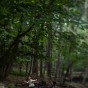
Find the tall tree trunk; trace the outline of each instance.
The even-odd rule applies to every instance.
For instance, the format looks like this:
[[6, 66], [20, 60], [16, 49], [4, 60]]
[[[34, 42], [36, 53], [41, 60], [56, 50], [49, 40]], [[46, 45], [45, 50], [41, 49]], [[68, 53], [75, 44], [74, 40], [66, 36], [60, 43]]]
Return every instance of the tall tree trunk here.
[[0, 80], [4, 80], [8, 75], [11, 69], [11, 65], [12, 66], [14, 61], [15, 61], [18, 49], [19, 42], [15, 43], [16, 45], [15, 44], [12, 50], [11, 51], [13, 52], [10, 52], [2, 58], [1, 57], [2, 61], [1, 59], [2, 63], [0, 63], [0, 68], [1, 66], [0, 71]]
[[34, 55], [32, 59], [33, 61], [32, 74], [33, 77], [36, 78], [38, 77], [38, 62], [37, 55], [38, 51], [37, 53], [36, 49], [33, 49], [33, 53]]
[[[85, 0], [84, 8], [83, 19], [86, 21], [88, 21], [88, 11], [87, 13], [88, 9], [88, 0]], [[88, 75], [88, 65], [86, 65], [86, 66], [83, 78], [83, 83], [85, 83]], [[88, 45], [88, 30], [86, 30], [87, 32], [86, 37], [87, 35], [86, 41]], [[88, 61], [87, 60], [87, 62], [88, 62]], [[87, 64], [87, 63], [86, 62], [86, 64]]]
[[1, 63], [0, 64], [0, 80], [3, 80], [7, 77], [13, 63], [16, 57], [17, 52], [19, 43], [18, 42], [14, 43], [17, 44], [13, 47], [12, 52], [8, 53], [7, 55], [0, 59], [3, 59], [1, 61], [3, 62]]
[[27, 61], [26, 64], [26, 74], [28, 77], [29, 65], [29, 61]]
[[38, 60], [35, 58], [33, 58], [33, 62], [32, 75], [35, 79], [36, 78], [38, 77]]
[[58, 45], [58, 58], [56, 70], [56, 79], [61, 83], [62, 79], [61, 75], [62, 77], [62, 68], [61, 64], [62, 66], [61, 61], [61, 43], [62, 37], [61, 39], [62, 28], [62, 24], [61, 23], [59, 24], [60, 28], [59, 32]]
[[32, 72], [33, 62], [32, 58], [31, 61], [29, 65], [28, 77], [29, 76], [30, 76]]
[[83, 79], [83, 83], [85, 83], [88, 76], [88, 66], [87, 64], [83, 77], [84, 75]]
[[[44, 58], [42, 56], [40, 59], [40, 77], [42, 78], [44, 76], [43, 72], [44, 68], [43, 70], [43, 64], [44, 60], [43, 62]], [[41, 55], [43, 55], [44, 46], [42, 41], [43, 39], [42, 37], [41, 39], [41, 46], [40, 44], [41, 48]]]
[[48, 33], [48, 43], [47, 47], [48, 45], [47, 50], [47, 75], [49, 78], [50, 80], [51, 78], [51, 74], [52, 62], [52, 29], [50, 24], [48, 24], [48, 30], [49, 28]]
[[43, 72], [44, 78], [46, 75], [46, 69], [47, 65], [46, 67], [46, 61], [44, 61], [44, 68]]
[[22, 62], [20, 62], [19, 65], [19, 72], [21, 75], [22, 71]]
[[56, 70], [56, 78], [60, 83], [62, 79], [61, 78], [62, 74], [61, 76], [62, 72], [61, 68], [62, 70], [61, 65], [61, 55], [59, 51], [58, 54], [58, 58]]
[[66, 80], [70, 80], [71, 74], [71, 72], [69, 72], [73, 69], [71, 69], [73, 65], [73, 62], [71, 62], [68, 66], [66, 70], [66, 72], [64, 76], [63, 83], [61, 84], [64, 84]]
[[43, 77], [43, 61], [44, 60], [40, 59], [40, 77]]

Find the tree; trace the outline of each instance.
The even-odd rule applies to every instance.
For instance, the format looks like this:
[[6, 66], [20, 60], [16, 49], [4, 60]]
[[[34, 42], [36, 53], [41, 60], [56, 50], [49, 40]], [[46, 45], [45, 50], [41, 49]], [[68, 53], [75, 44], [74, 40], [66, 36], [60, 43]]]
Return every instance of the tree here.
[[[0, 62], [1, 60], [0, 67], [0, 80], [2, 80], [7, 77], [8, 73], [9, 75], [9, 70], [10, 70], [12, 65], [16, 59], [17, 55], [18, 57], [20, 43], [22, 42], [24, 36], [28, 36], [31, 35], [29, 39], [33, 38], [32, 40], [34, 45], [35, 42], [37, 44], [36, 47], [31, 44], [30, 47], [31, 47], [33, 51], [32, 53], [32, 57], [36, 56], [35, 55], [36, 52], [38, 57], [39, 52], [39, 34], [38, 36], [36, 35], [39, 31], [41, 31], [40, 28], [43, 23], [44, 27], [44, 31], [47, 35], [48, 32], [47, 32], [44, 24], [49, 23], [52, 25], [52, 21], [54, 23], [59, 21], [59, 18], [60, 14], [63, 21], [62, 23], [67, 23], [71, 22], [75, 23], [75, 20], [72, 19], [73, 18], [77, 16], [77, 17], [80, 15], [77, 13], [75, 13], [79, 10], [75, 7], [78, 5], [80, 6], [80, 2], [83, 2], [81, 1], [75, 1], [75, 2], [72, 0], [73, 1], [65, 0], [66, 1], [58, 0], [60, 1], [56, 0], [37, 0], [39, 1], [33, 0], [30, 1], [26, 0], [18, 0], [20, 1], [12, 0], [1, 0], [0, 7], [0, 22], [1, 20], [0, 29], [0, 41], [3, 43], [0, 43], [1, 50], [0, 53]], [[34, 58], [34, 62], [36, 60], [36, 67], [37, 65], [38, 58], [36, 59]], [[52, 50], [49, 50], [49, 58], [50, 56], [50, 51]], [[78, 20], [79, 22], [78, 18], [75, 19], [78, 19], [76, 20], [79, 24]], [[40, 34], [41, 36], [43, 35], [41, 34]], [[43, 38], [45, 36], [44, 34]], [[37, 48], [38, 52], [36, 50]], [[32, 32], [33, 34], [31, 34]], [[33, 33], [37, 33], [35, 34]], [[49, 63], [50, 65], [50, 62]], [[33, 72], [34, 74], [34, 71]]]

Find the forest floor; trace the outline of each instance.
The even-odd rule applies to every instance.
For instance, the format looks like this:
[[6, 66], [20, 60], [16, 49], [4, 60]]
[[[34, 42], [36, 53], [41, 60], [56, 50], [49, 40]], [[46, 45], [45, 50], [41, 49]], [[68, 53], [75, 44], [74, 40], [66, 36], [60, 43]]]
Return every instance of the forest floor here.
[[[23, 83], [23, 82], [25, 79], [25, 77], [19, 76], [14, 75], [16, 76], [12, 75], [10, 75], [4, 83], [7, 85], [13, 86], [13, 84], [16, 85], [14, 84], [19, 84]], [[85, 84], [85, 85], [79, 82], [66, 82], [66, 87], [63, 86], [63, 87], [56, 86], [56, 88], [88, 88], [88, 83]]]
[[88, 88], [88, 87], [81, 83], [72, 82], [68, 82], [67, 84], [67, 88]]

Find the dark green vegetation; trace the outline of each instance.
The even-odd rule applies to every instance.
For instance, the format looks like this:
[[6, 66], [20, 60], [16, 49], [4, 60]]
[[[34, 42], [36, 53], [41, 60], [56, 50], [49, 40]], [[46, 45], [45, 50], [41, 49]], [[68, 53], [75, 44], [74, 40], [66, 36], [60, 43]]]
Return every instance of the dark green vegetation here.
[[88, 9], [86, 5], [87, 1], [83, 0], [1, 0], [0, 5], [0, 80], [4, 80], [9, 74], [12, 70], [17, 71], [18, 66], [19, 68], [19, 72], [24, 74], [24, 70], [26, 71], [26, 75], [32, 75], [36, 77], [40, 76], [41, 77], [47, 76], [50, 80], [53, 77], [62, 82], [65, 82], [65, 77], [70, 77], [73, 72], [75, 71], [79, 72], [79, 71], [84, 73], [82, 74], [85, 74], [83, 81], [85, 82], [88, 68], [87, 64], [88, 62], [87, 58], [88, 58], [88, 38], [87, 34], [88, 32], [87, 17], [88, 17], [87, 13]]

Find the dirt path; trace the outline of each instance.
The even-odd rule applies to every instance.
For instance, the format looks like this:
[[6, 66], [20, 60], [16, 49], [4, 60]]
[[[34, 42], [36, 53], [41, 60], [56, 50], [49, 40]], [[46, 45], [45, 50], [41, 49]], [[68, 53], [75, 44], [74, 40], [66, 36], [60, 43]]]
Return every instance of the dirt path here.
[[81, 83], [70, 82], [72, 83], [67, 83], [68, 88], [88, 88], [86, 86]]

